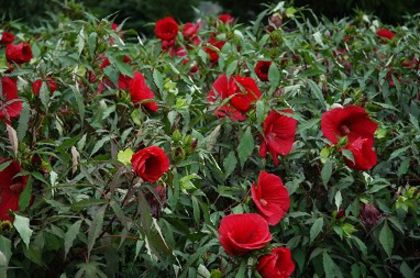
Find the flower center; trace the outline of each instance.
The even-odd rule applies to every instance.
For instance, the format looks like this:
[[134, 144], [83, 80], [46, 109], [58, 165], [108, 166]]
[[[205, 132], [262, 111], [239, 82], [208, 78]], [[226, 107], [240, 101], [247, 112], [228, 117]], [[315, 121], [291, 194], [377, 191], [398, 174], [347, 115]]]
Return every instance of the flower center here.
[[263, 206], [267, 206], [268, 204], [268, 202], [266, 200], [261, 198], [260, 201], [260, 202]]
[[344, 124], [340, 126], [340, 132], [344, 135], [348, 135], [350, 132], [350, 128], [346, 125]]

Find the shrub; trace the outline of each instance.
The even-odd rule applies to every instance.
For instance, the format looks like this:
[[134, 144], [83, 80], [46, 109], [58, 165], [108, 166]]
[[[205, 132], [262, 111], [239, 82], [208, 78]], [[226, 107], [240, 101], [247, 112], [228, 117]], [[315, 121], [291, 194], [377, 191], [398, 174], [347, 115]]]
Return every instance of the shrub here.
[[[414, 277], [419, 270], [419, 135], [419, 35], [418, 16], [410, 19], [404, 27], [385, 26], [374, 18], [363, 16], [333, 22], [315, 17], [315, 25], [305, 18], [306, 11], [280, 3], [262, 12], [251, 25], [235, 24], [229, 16], [206, 18], [196, 25], [178, 26], [177, 37], [161, 35], [176, 29], [174, 21], [160, 25], [157, 31], [164, 40], [149, 38], [86, 13], [83, 20], [73, 20], [59, 14], [39, 28], [32, 28], [14, 22], [5, 24], [7, 31], [15, 34], [13, 45], [25, 42], [31, 45], [32, 59], [18, 64], [6, 59], [5, 46], [0, 49], [1, 93], [0, 132], [0, 215], [1, 219], [0, 252], [1, 275], [13, 277], [83, 277], [268, 277], [277, 270], [279, 276], [356, 277]], [[25, 54], [16, 50], [13, 58]]]

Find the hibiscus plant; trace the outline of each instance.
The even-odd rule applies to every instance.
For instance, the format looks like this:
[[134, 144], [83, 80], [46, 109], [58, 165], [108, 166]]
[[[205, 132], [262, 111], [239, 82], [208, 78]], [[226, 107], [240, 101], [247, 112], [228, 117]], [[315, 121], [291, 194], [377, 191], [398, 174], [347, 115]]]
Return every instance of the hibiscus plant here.
[[314, 16], [310, 10], [297, 8], [281, 2], [266, 9], [251, 23], [241, 23], [231, 14], [200, 18], [194, 22], [182, 23], [169, 16], [158, 20], [154, 26], [154, 37], [146, 37], [138, 30], [124, 29], [124, 22], [115, 23], [111, 18], [99, 19], [86, 12], [81, 19], [69, 6], [38, 27], [26, 26], [18, 22], [3, 22], [0, 28], [0, 277], [382, 277], [414, 277], [420, 275], [420, 157], [419, 153], [420, 15], [407, 18], [405, 26], [386, 26], [374, 17], [360, 14], [355, 17], [332, 21]]

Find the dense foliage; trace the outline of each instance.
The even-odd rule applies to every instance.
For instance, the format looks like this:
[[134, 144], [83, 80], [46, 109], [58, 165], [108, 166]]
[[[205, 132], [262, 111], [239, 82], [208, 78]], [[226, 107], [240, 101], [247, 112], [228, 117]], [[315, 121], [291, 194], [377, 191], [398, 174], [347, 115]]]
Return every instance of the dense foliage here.
[[375, 18], [364, 16], [332, 22], [317, 18], [314, 25], [304, 17], [309, 11], [288, 7], [282, 2], [262, 12], [251, 25], [238, 24], [228, 15], [203, 19], [199, 22], [180, 25], [170, 17], [159, 20], [155, 27], [156, 38], [149, 38], [86, 13], [81, 20], [72, 20], [61, 14], [36, 29], [14, 22], [1, 25], [0, 72], [1, 76], [0, 157], [0, 277], [77, 277], [260, 277], [286, 277], [291, 273], [297, 277], [413, 277], [420, 273], [419, 141], [420, 57], [419, 14], [410, 19], [404, 27], [385, 26]]

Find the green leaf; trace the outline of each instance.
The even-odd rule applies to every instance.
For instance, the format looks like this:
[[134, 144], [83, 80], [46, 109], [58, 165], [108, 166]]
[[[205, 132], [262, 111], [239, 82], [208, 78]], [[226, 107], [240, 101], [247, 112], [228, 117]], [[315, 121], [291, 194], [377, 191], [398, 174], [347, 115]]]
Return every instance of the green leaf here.
[[78, 56], [79, 54], [79, 57], [82, 52], [85, 45], [85, 36], [84, 29], [83, 26], [78, 34], [77, 42]]
[[392, 232], [387, 223], [388, 222], [385, 222], [379, 234], [379, 241], [385, 251], [389, 257], [392, 255], [392, 250], [394, 246], [394, 236]]
[[7, 238], [1, 235], [0, 236], [0, 278], [7, 278], [7, 268], [9, 264], [10, 259], [12, 255], [12, 245], [11, 241]]
[[133, 77], [133, 72], [130, 65], [123, 62], [121, 58], [111, 59], [111, 57], [110, 56], [110, 60], [116, 67], [121, 74], [131, 77]]
[[89, 52], [91, 56], [94, 56], [95, 51], [97, 43], [97, 39], [98, 35], [96, 32], [93, 32], [89, 34], [88, 39], [88, 46]]
[[413, 271], [408, 265], [407, 263], [403, 261], [400, 266], [400, 271], [403, 275], [404, 278], [413, 278], [415, 277], [415, 273]]
[[233, 172], [237, 164], [237, 161], [234, 150], [233, 152], [232, 150], [225, 159], [224, 158], [223, 165], [225, 174], [225, 178], [229, 177]]
[[79, 233], [82, 222], [82, 220], [78, 220], [72, 225], [70, 227], [66, 233], [64, 239], [65, 253], [65, 257], [66, 257], [70, 249], [73, 245], [73, 243]]
[[330, 256], [327, 252], [323, 252], [323, 266], [326, 278], [332, 278], [336, 277], [335, 273], [336, 269], [336, 265]]
[[311, 91], [324, 107], [325, 107], [325, 101], [324, 97], [320, 88], [313, 80], [309, 79], [307, 79], [307, 82], [309, 86]]
[[255, 143], [251, 132], [251, 128], [249, 127], [248, 127], [242, 136], [238, 147], [237, 149], [240, 163], [242, 168], [248, 158], [252, 153], [253, 152]]
[[85, 106], [83, 96], [81, 95], [79, 90], [78, 87], [74, 86], [71, 87], [74, 94], [79, 113], [78, 113], [80, 116], [81, 122], [82, 124], [84, 119], [85, 113]]
[[18, 232], [21, 238], [27, 247], [29, 247], [30, 240], [32, 235], [33, 231], [30, 227], [30, 223], [29, 218], [15, 214], [15, 217], [13, 225]]
[[19, 141], [20, 141], [24, 138], [26, 133], [28, 129], [28, 125], [30, 116], [30, 107], [28, 103], [27, 102], [23, 102], [23, 106], [22, 110], [20, 114], [17, 131], [17, 133]]
[[95, 244], [96, 240], [101, 233], [102, 229], [104, 216], [105, 212], [107, 206], [106, 205], [99, 208], [91, 223], [89, 227], [88, 234], [88, 256], [90, 256], [91, 251], [93, 247]]
[[43, 81], [42, 80], [42, 84], [40, 90], [39, 97], [41, 101], [41, 102], [46, 109], [48, 108], [48, 104], [50, 99], [50, 93], [48, 89], [47, 83]]
[[323, 166], [322, 170], [321, 171], [321, 178], [324, 185], [327, 186], [328, 183], [331, 177], [332, 173], [332, 161], [328, 159]]
[[226, 74], [227, 76], [231, 76], [236, 70], [238, 65], [238, 60], [235, 60], [229, 64], [226, 70]]
[[131, 148], [127, 148], [127, 149], [123, 151], [121, 150], [119, 151], [117, 156], [117, 160], [125, 165], [130, 165], [131, 163], [131, 159], [134, 153], [132, 149]]
[[98, 141], [96, 143], [90, 155], [91, 156], [92, 156], [101, 149], [106, 142], [110, 141], [110, 136], [106, 136], [104, 137]]
[[161, 73], [156, 69], [154, 69], [153, 72], [153, 79], [155, 84], [159, 90], [159, 91], [163, 91], [164, 86], [163, 85], [163, 77]]
[[32, 195], [32, 177], [30, 176], [27, 181], [27, 183], [24, 189], [19, 198], [19, 208], [22, 212], [23, 211], [29, 206]]
[[265, 104], [263, 100], [258, 100], [256, 103], [256, 114], [257, 122], [258, 124], [262, 124], [265, 118]]
[[316, 220], [311, 227], [310, 232], [310, 242], [313, 242], [319, 234], [321, 231], [323, 227], [323, 218], [321, 217]]
[[277, 66], [274, 62], [272, 62], [269, 69], [268, 73], [268, 77], [270, 84], [271, 88], [275, 88], [279, 85], [280, 79], [280, 72]]

